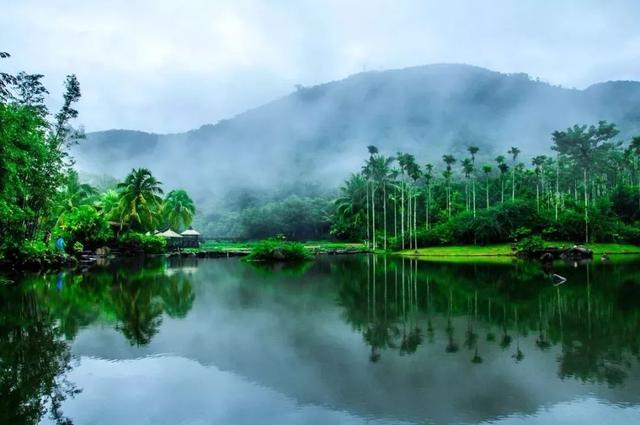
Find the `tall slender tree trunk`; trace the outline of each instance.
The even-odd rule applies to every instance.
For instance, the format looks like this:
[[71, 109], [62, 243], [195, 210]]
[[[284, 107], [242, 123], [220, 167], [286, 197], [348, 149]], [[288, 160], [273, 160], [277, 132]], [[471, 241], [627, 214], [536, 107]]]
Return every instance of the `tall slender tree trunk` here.
[[555, 204], [555, 221], [558, 221], [559, 205], [560, 200], [559, 185], [559, 162], [557, 162], [556, 165], [556, 183]]
[[489, 177], [487, 174], [486, 181], [486, 208], [488, 209], [490, 208], [489, 195]]
[[584, 194], [584, 209], [585, 231], [585, 243], [589, 243], [589, 237], [588, 214], [588, 192], [587, 175], [587, 171], [585, 167], [583, 171]]
[[387, 201], [386, 192], [386, 182], [383, 182], [383, 210], [384, 230], [383, 228], [384, 234], [384, 249], [386, 252], [387, 248], [387, 218], [386, 199]]
[[537, 179], [536, 184], [536, 201], [537, 211], [539, 214], [540, 208], [540, 201], [539, 186], [539, 182]]
[[476, 190], [475, 179], [476, 181], [475, 174], [472, 179], [472, 189], [473, 209], [473, 213], [474, 219], [476, 216]]
[[515, 162], [514, 164], [514, 168], [512, 171], [512, 203], [515, 199], [515, 171], [516, 173], [515, 166]]
[[414, 214], [413, 218], [414, 230], [414, 249], [418, 249], [417, 242], [417, 197], [418, 199], [417, 193], [414, 199]]
[[401, 188], [401, 205], [400, 209], [401, 223], [401, 244], [403, 251], [405, 247], [405, 240], [404, 219], [404, 209], [405, 211], [404, 204], [404, 176], [402, 177]]
[[505, 176], [501, 175], [501, 204], [505, 203], [504, 202], [504, 177]]
[[366, 227], [367, 243], [367, 247], [371, 247], [370, 242], [371, 242], [370, 235], [370, 215], [369, 211], [370, 207], [369, 193], [369, 189], [368, 187], [369, 183], [367, 180], [366, 191]]
[[397, 188], [394, 188], [394, 196], [393, 200], [394, 204], [394, 237], [396, 240], [396, 244], [397, 242]]
[[372, 214], [372, 232], [373, 246], [373, 250], [375, 251], [377, 247], [376, 240], [376, 231], [375, 226], [376, 222], [375, 217], [375, 184], [376, 183], [372, 182], [371, 186]]

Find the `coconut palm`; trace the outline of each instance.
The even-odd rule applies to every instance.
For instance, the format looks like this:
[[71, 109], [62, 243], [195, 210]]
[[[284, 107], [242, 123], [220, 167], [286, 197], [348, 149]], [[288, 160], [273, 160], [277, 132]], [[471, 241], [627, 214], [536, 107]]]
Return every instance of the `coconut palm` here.
[[366, 234], [368, 230], [368, 224], [366, 221], [367, 212], [368, 192], [366, 179], [361, 173], [356, 174], [352, 174], [339, 189], [339, 197], [335, 200], [334, 204], [336, 208], [337, 217], [348, 226], [350, 226], [349, 232], [358, 235], [358, 237], [363, 237], [362, 228], [362, 224], [367, 224]]
[[171, 228], [178, 230], [182, 230], [191, 225], [196, 209], [193, 201], [184, 190], [172, 190], [166, 197], [163, 204], [162, 214], [165, 221]]
[[120, 194], [115, 190], [111, 189], [101, 194], [100, 197], [95, 204], [96, 208], [109, 220], [117, 219], [119, 216]]
[[163, 194], [160, 182], [151, 174], [150, 170], [144, 168], [132, 169], [132, 171], [117, 187], [120, 191], [120, 206], [119, 204], [121, 226], [126, 224], [129, 228], [140, 231], [154, 230], [155, 227], [159, 222], [162, 204], [162, 198], [159, 196]]
[[70, 211], [82, 205], [90, 203], [98, 196], [98, 190], [89, 184], [81, 183], [78, 174], [75, 170], [70, 170], [64, 180], [63, 190], [61, 193], [63, 207], [65, 211]]

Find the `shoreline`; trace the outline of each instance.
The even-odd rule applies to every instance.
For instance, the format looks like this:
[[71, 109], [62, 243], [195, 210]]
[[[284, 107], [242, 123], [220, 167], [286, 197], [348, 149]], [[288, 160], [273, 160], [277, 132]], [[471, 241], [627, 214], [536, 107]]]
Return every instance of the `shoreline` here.
[[[516, 254], [511, 248], [511, 243], [481, 246], [473, 245], [439, 246], [420, 248], [413, 250], [402, 250], [392, 253], [395, 255], [414, 258], [500, 258], [517, 258]], [[640, 246], [628, 244], [604, 243], [594, 243], [583, 246], [593, 251], [594, 256], [606, 254], [611, 255], [640, 255]], [[575, 244], [567, 242], [545, 242], [546, 247], [560, 246], [569, 247]]]

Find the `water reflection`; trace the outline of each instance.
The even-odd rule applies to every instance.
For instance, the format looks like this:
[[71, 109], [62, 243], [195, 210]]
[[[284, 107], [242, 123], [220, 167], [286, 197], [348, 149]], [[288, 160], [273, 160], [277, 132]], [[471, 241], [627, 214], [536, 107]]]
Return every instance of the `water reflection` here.
[[[258, 421], [267, 405], [297, 410], [302, 406], [322, 406], [332, 412], [349, 412], [338, 420], [349, 424], [374, 418], [382, 423], [413, 422], [479, 422], [511, 415], [533, 415], [545, 406], [572, 401], [590, 394], [611, 403], [639, 404], [640, 280], [637, 260], [615, 261], [608, 264], [558, 265], [554, 271], [568, 279], [558, 287], [536, 263], [495, 264], [433, 263], [377, 256], [348, 257], [325, 257], [302, 267], [255, 268], [236, 259], [204, 260], [155, 260], [108, 265], [84, 274], [71, 272], [23, 277], [21, 285], [0, 289], [4, 316], [0, 320], [2, 421], [9, 423], [37, 423], [49, 414], [53, 422], [64, 423], [63, 410], [77, 422], [120, 423], [128, 414], [133, 422], [151, 421], [140, 405], [166, 406], [165, 423], [213, 421], [204, 408], [180, 408], [196, 399], [201, 374], [225, 381], [225, 388], [237, 388], [238, 406], [252, 393], [255, 411], [242, 409], [248, 416], [247, 423]], [[146, 390], [124, 396], [122, 389], [131, 375]], [[223, 397], [216, 409], [227, 412], [226, 421], [235, 418], [230, 400]], [[110, 407], [92, 403], [86, 394], [111, 400]], [[284, 412], [272, 420], [285, 424], [295, 414]], [[179, 382], [185, 386], [182, 402], [172, 388]], [[106, 384], [116, 376], [123, 376], [119, 386], [111, 388]], [[329, 413], [315, 413], [305, 419], [318, 421]], [[282, 398], [295, 400], [294, 407], [282, 402]], [[210, 394], [215, 399], [228, 390]], [[82, 386], [83, 393], [72, 400]]]
[[352, 263], [336, 264], [336, 276], [340, 279], [339, 302], [345, 309], [345, 319], [363, 335], [363, 339], [371, 348], [370, 360], [379, 361], [383, 351], [395, 351], [401, 355], [414, 353], [424, 341], [432, 345], [439, 331], [445, 335], [443, 350], [449, 354], [464, 355], [468, 351], [471, 363], [482, 364], [484, 359], [481, 354], [484, 347], [494, 345], [511, 352], [511, 358], [516, 362], [525, 361], [526, 354], [521, 342], [535, 332], [535, 347], [541, 351], [548, 351], [554, 346], [561, 348], [558, 374], [560, 378], [576, 378], [586, 382], [603, 382], [611, 386], [622, 384], [633, 366], [637, 365], [640, 345], [640, 288], [638, 272], [635, 263], [614, 265], [585, 263], [580, 268], [561, 264], [559, 269], [567, 279], [567, 283], [559, 287], [548, 279], [548, 273], [535, 263], [518, 263], [501, 265], [426, 263], [406, 259], [390, 261], [372, 256], [358, 265], [362, 270], [356, 271]]

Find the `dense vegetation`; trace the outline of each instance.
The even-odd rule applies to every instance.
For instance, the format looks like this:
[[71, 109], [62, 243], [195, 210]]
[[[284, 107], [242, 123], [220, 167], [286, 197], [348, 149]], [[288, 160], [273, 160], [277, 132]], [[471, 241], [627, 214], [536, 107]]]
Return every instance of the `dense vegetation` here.
[[[160, 182], [146, 168], [134, 169], [122, 182], [101, 192], [96, 188], [80, 181], [68, 152], [70, 146], [82, 139], [83, 135], [70, 125], [78, 113], [73, 106], [81, 97], [79, 82], [73, 74], [66, 78], [62, 109], [52, 117], [45, 104], [45, 96], [48, 92], [41, 82], [43, 75], [20, 73], [16, 75], [0, 73], [0, 207], [0, 262], [49, 264], [61, 261], [64, 255], [53, 248], [54, 240], [62, 236], [66, 241], [67, 251], [78, 252], [88, 248], [93, 249], [104, 245], [121, 246], [126, 250], [161, 251], [164, 241], [156, 237], [142, 234], [171, 226], [180, 231], [191, 224], [195, 211], [194, 203], [184, 190], [170, 191], [164, 199]], [[0, 53], [0, 58], [9, 57], [7, 53]]]
[[521, 159], [521, 151], [517, 146], [491, 160], [480, 155], [479, 147], [467, 146], [467, 158], [457, 158], [450, 154], [443, 155], [441, 166], [431, 164], [419, 165], [413, 155], [400, 152], [392, 157], [383, 156], [375, 146], [369, 146], [369, 156], [360, 172], [353, 174], [342, 186], [336, 205], [337, 214], [331, 230], [335, 236], [353, 240], [366, 240], [374, 248], [412, 249], [424, 246], [454, 244], [483, 244], [518, 240], [536, 234], [546, 239], [580, 242], [640, 242], [640, 136], [627, 141], [617, 141], [618, 130], [614, 124], [602, 121], [595, 125], [573, 127], [551, 134], [553, 156], [540, 155], [531, 158], [529, 168]]

